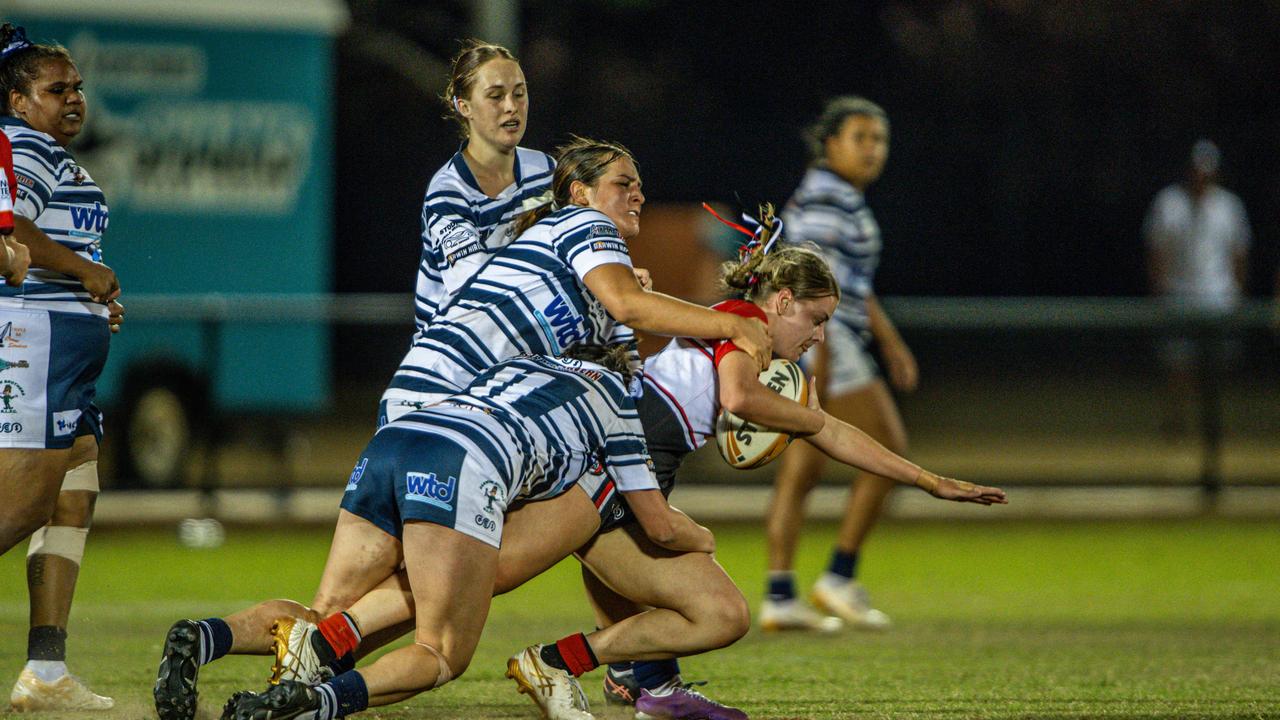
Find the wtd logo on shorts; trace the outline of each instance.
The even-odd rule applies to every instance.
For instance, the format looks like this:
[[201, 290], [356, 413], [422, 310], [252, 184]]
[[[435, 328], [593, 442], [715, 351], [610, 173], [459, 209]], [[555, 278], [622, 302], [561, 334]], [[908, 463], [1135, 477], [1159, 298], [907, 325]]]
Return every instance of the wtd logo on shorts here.
[[349, 478], [345, 491], [351, 491], [357, 488], [357, 486], [367, 466], [368, 458], [362, 458], [355, 466]]
[[451, 476], [444, 480], [439, 480], [435, 473], [420, 473], [408, 472], [406, 476], [407, 491], [405, 495], [405, 500], [430, 504], [445, 510], [452, 511], [457, 484], [457, 479]]

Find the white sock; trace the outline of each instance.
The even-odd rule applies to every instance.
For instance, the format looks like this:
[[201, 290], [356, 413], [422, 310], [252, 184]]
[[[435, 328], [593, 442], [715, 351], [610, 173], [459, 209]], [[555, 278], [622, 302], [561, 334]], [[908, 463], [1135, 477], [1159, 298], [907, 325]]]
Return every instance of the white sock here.
[[834, 589], [846, 586], [852, 582], [852, 579], [828, 571], [823, 573], [818, 582], [822, 586]]
[[67, 674], [66, 661], [35, 660], [28, 660], [26, 668], [32, 671], [42, 682], [51, 683], [56, 681]]

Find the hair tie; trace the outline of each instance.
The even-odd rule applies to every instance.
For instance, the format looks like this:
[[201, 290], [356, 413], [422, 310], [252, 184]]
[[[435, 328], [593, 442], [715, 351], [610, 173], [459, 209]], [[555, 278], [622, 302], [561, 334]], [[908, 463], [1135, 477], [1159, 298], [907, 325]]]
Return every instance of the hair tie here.
[[458, 96], [455, 95], [451, 97], [451, 103], [455, 111], [459, 115], [461, 115], [460, 105]]
[[14, 28], [13, 33], [4, 48], [0, 50], [0, 64], [4, 63], [14, 54], [33, 45], [27, 38], [25, 32], [25, 28], [19, 26]]

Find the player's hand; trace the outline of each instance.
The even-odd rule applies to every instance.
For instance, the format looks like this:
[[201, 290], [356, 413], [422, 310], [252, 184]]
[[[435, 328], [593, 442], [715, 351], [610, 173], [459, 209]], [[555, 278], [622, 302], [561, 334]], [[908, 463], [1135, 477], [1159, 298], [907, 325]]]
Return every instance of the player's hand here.
[[23, 283], [30, 266], [30, 254], [28, 248], [23, 244], [10, 236], [0, 236], [0, 274], [8, 285], [17, 287]]
[[113, 333], [118, 333], [124, 320], [124, 307], [116, 298], [107, 303], [109, 314], [108, 318], [110, 331]]
[[95, 262], [86, 262], [79, 274], [79, 279], [95, 302], [107, 303], [115, 299], [120, 293], [119, 283], [115, 273], [111, 268], [103, 264]]
[[646, 269], [633, 267], [633, 273], [637, 281], [644, 290], [648, 291], [653, 289], [653, 282], [650, 272]]
[[918, 366], [914, 357], [907, 345], [899, 339], [881, 345], [881, 357], [885, 362], [890, 382], [895, 389], [902, 392], [910, 392], [916, 389], [918, 382]]
[[969, 502], [986, 505], [999, 504], [1007, 504], [1008, 500], [1004, 491], [998, 488], [978, 485], [968, 482], [937, 475], [926, 470], [922, 470], [914, 483], [935, 497], [960, 502]]
[[759, 319], [736, 316], [739, 320], [738, 325], [739, 331], [729, 339], [740, 349], [752, 356], [761, 371], [768, 367], [772, 358], [772, 341], [768, 326]]

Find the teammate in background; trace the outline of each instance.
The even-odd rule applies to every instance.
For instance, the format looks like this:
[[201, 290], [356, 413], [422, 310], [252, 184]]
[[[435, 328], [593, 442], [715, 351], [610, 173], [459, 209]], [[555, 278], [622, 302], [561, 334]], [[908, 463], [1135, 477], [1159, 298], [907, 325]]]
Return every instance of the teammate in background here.
[[0, 351], [9, 367], [0, 374], [0, 383], [13, 401], [0, 417], [0, 553], [31, 535], [27, 568], [31, 613], [27, 663], [13, 689], [10, 700], [15, 710], [82, 710], [111, 708], [113, 700], [94, 694], [67, 672], [65, 658], [66, 629], [74, 588], [99, 487], [96, 468], [102, 416], [93, 403], [96, 380], [106, 360], [115, 297], [120, 292], [115, 273], [101, 262], [101, 242], [109, 216], [103, 193], [65, 147], [85, 127], [86, 105], [78, 69], [65, 47], [29, 43], [22, 28], [6, 24], [0, 30], [0, 124], [12, 145], [16, 183], [14, 238], [29, 249], [31, 268], [20, 287], [0, 287]]
[[[1251, 239], [1250, 227], [1241, 199], [1216, 183], [1221, 157], [1218, 147], [1204, 138], [1193, 145], [1185, 180], [1162, 189], [1154, 200], [1143, 225], [1151, 290], [1173, 310], [1194, 313], [1205, 321], [1219, 321], [1238, 307], [1247, 277], [1247, 256]], [[1163, 424], [1167, 433], [1177, 433], [1183, 426], [1197, 385], [1197, 371], [1200, 366], [1220, 367], [1229, 346], [1228, 339], [1215, 334], [1212, 338], [1179, 335], [1165, 339], [1160, 355], [1168, 370], [1168, 410]]]
[[[470, 39], [454, 58], [444, 99], [448, 116], [457, 122], [464, 142], [451, 159], [433, 176], [426, 191], [422, 211], [422, 247], [415, 294], [415, 317], [418, 333], [423, 332], [443, 302], [453, 295], [495, 251], [515, 239], [510, 227], [518, 215], [549, 201], [554, 160], [547, 154], [517, 146], [525, 134], [528, 118], [528, 90], [521, 67], [512, 52], [500, 46]], [[423, 405], [412, 389], [392, 384], [383, 397], [379, 421], [384, 422]]]
[[[901, 416], [868, 348], [874, 339], [895, 390], [910, 391], [916, 387], [918, 370], [914, 357], [879, 304], [872, 283], [881, 250], [881, 232], [863, 194], [882, 173], [889, 151], [889, 120], [881, 107], [863, 98], [848, 96], [831, 99], [808, 134], [813, 162], [783, 212], [791, 242], [812, 242], [821, 247], [843, 293], [827, 331], [826, 341], [805, 363], [807, 373], [816, 376], [828, 413], [858, 427], [896, 454], [906, 454], [907, 440]], [[821, 476], [826, 457], [804, 444], [782, 457], [766, 518], [768, 549], [768, 586], [759, 622], [765, 630], [821, 629], [827, 621], [798, 599], [793, 568], [806, 497]], [[872, 473], [861, 473], [853, 483], [827, 570], [812, 589], [811, 600], [821, 609], [855, 627], [879, 629], [891, 624], [886, 614], [871, 607], [864, 587], [856, 580], [861, 546], [877, 519], [894, 481]]]

